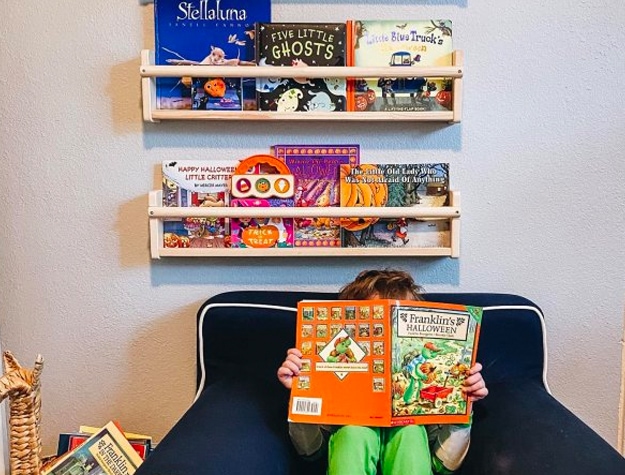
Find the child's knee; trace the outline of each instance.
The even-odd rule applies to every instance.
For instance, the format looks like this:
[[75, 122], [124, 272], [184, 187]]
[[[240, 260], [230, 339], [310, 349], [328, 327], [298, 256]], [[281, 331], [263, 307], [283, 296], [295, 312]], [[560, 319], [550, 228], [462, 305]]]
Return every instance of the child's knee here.
[[370, 427], [348, 425], [340, 428], [331, 436], [334, 441], [342, 440], [350, 444], [370, 444], [379, 445], [379, 429]]
[[380, 444], [379, 429], [375, 428], [355, 426], [344, 426], [339, 429], [331, 436], [328, 447], [329, 451], [329, 458], [328, 473], [332, 475], [361, 474], [375, 474], [380, 452]]
[[392, 440], [396, 442], [402, 441], [402, 444], [406, 443], [411, 445], [416, 444], [422, 445], [426, 447], [429, 446], [427, 432], [424, 426], [420, 425], [409, 425], [407, 426], [399, 427], [390, 429], [388, 439], [389, 443]]

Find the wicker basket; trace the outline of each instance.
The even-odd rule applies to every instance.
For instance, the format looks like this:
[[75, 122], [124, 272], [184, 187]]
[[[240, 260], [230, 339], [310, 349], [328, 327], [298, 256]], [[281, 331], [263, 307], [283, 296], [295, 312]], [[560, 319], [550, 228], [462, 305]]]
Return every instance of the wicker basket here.
[[33, 369], [22, 368], [17, 360], [10, 351], [4, 351], [5, 374], [0, 379], [0, 402], [9, 397], [10, 415], [9, 421], [10, 465], [11, 475], [40, 475], [41, 468], [40, 410], [41, 408], [40, 377], [43, 366], [43, 359], [41, 355], [37, 356]]

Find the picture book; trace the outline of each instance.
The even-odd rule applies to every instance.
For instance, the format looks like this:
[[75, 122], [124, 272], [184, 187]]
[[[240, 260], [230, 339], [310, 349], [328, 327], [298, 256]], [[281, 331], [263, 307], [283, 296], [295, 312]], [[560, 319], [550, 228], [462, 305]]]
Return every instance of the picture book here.
[[293, 422], [339, 425], [392, 426], [416, 424], [461, 424], [470, 421], [471, 405], [461, 388], [468, 371], [475, 362], [483, 309], [464, 305], [419, 301], [378, 299], [374, 300], [303, 301], [298, 303], [296, 330], [296, 345], [302, 353], [302, 369], [293, 382], [289, 405], [289, 420]]
[[[57, 456], [61, 456], [70, 451], [75, 449], [100, 429], [88, 432], [81, 429], [77, 432], [72, 432], [60, 433], [59, 436], [57, 450]], [[145, 436], [138, 437], [138, 433], [137, 435], [124, 432], [124, 435], [130, 444], [144, 461], [151, 450], [151, 445], [152, 441], [151, 437]]]
[[[451, 66], [453, 49], [452, 44], [452, 24], [450, 20], [353, 20], [352, 24], [351, 47], [353, 65], [363, 67], [394, 67], [401, 68], [421, 66]], [[450, 78], [427, 78], [415, 76], [407, 77], [356, 78], [351, 88], [355, 97], [349, 99], [355, 111], [427, 111], [450, 110], [452, 105], [452, 83]]]
[[[178, 161], [162, 161], [162, 183], [163, 207], [219, 207], [228, 206], [229, 196], [228, 189], [231, 177], [234, 172], [237, 162], [233, 160], [180, 160]], [[181, 220], [167, 219], [163, 221], [163, 246], [169, 248], [188, 247], [219, 248], [228, 247], [229, 223], [227, 218], [195, 218], [189, 217]]]
[[[295, 207], [317, 207], [340, 206], [339, 191], [339, 165], [356, 166], [360, 160], [360, 145], [273, 145], [272, 151], [277, 158], [285, 162], [295, 179]], [[294, 223], [295, 228], [294, 247], [341, 247], [340, 226], [336, 219], [315, 217], [309, 218], [295, 218]]]
[[[256, 218], [231, 218], [231, 229], [230, 244], [232, 248], [269, 248], [273, 247], [282, 248], [293, 247], [293, 218], [274, 218], [258, 217]], [[290, 198], [244, 198], [231, 200], [231, 207], [294, 207], [294, 200]]]
[[58, 459], [49, 466], [43, 467], [42, 475], [64, 475], [72, 473], [85, 473], [92, 474], [101, 473], [109, 475], [133, 475], [142, 462], [141, 458], [125, 437], [123, 433], [114, 422], [110, 422], [81, 444]]
[[[271, 0], [199, 0], [194, 2], [177, 0], [154, 0], [155, 39], [155, 61], [157, 65], [255, 66], [254, 23], [258, 21], [271, 21]], [[190, 77], [175, 78], [159, 77], [156, 81], [157, 106], [162, 109], [241, 110], [256, 110], [255, 79]]]
[[[318, 66], [346, 66], [346, 25], [342, 23], [260, 23], [256, 24], [256, 55], [259, 66], [295, 66], [304, 68]], [[275, 78], [257, 78], [256, 83], [258, 110], [286, 112], [329, 112], [346, 110], [347, 95], [345, 78], [281, 78], [277, 72]]]
[[[342, 166], [340, 173], [340, 205], [344, 207], [374, 206], [381, 207], [432, 207], [449, 205], [449, 163], [410, 163], [408, 164], [363, 164], [353, 167]], [[343, 247], [449, 247], [451, 240], [450, 224], [448, 219], [418, 219], [399, 217], [382, 219], [374, 218], [346, 218], [341, 220]]]

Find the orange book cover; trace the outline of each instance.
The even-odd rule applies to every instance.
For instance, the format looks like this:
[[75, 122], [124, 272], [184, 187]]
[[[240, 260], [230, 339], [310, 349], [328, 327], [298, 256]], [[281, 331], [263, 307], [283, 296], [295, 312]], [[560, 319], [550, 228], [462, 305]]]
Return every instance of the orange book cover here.
[[461, 389], [467, 371], [475, 362], [481, 322], [482, 309], [478, 307], [422, 301], [379, 299], [369, 300], [303, 301], [298, 303], [296, 345], [302, 352], [302, 371], [294, 380], [289, 405], [289, 422], [341, 425], [392, 426], [415, 424], [458, 424], [470, 422], [471, 406]]

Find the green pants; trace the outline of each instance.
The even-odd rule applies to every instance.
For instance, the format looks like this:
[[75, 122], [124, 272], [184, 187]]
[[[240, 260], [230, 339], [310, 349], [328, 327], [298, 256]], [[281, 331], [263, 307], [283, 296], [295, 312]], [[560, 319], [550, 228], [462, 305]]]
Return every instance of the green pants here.
[[424, 426], [411, 425], [402, 427], [386, 428], [351, 426], [344, 426], [337, 430], [330, 438], [328, 448], [329, 454], [328, 475], [376, 475], [379, 462], [383, 475], [432, 475], [431, 458], [427, 433]]

